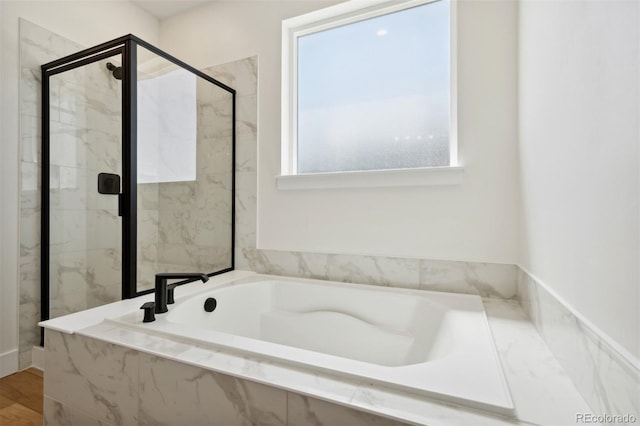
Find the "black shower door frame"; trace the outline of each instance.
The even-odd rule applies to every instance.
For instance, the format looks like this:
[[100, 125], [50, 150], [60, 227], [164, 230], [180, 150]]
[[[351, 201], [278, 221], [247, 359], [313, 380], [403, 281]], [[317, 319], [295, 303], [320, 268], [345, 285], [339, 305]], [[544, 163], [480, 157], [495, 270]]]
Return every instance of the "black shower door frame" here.
[[[120, 215], [122, 219], [122, 300], [150, 293], [155, 290], [137, 291], [137, 96], [137, 47], [140, 46], [214, 84], [232, 94], [232, 137], [231, 224], [231, 267], [206, 274], [212, 276], [235, 270], [235, 210], [236, 102], [236, 94], [235, 90], [134, 35], [129, 34], [45, 64], [41, 66], [42, 85], [42, 134], [41, 157], [42, 161], [41, 192], [41, 320], [49, 320], [50, 274], [50, 197], [49, 193], [50, 177], [50, 109], [49, 78], [54, 75], [120, 54], [122, 59], [123, 76], [122, 81], [122, 152], [123, 157], [122, 180], [123, 184], [119, 202]], [[44, 329], [41, 329], [41, 345], [44, 345]], [[186, 280], [176, 284], [184, 284], [194, 280]]]

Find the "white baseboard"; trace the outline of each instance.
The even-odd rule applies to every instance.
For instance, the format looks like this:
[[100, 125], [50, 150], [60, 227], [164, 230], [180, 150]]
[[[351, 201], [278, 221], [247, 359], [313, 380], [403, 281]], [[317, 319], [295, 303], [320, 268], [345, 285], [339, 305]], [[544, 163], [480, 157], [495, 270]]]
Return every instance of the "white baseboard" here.
[[0, 377], [4, 377], [8, 375], [12, 374], [18, 371], [19, 353], [17, 349], [10, 351], [0, 354]]
[[32, 367], [42, 371], [44, 371], [45, 363], [45, 352], [43, 347], [38, 346], [34, 346], [32, 349]]

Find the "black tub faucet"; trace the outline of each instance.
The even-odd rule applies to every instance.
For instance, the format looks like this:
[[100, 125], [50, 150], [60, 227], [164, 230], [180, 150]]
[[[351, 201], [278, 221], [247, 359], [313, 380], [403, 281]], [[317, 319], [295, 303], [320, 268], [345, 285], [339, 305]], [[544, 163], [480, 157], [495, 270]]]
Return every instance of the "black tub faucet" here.
[[199, 279], [203, 282], [207, 282], [209, 278], [206, 274], [200, 273], [160, 273], [155, 275], [155, 314], [168, 312], [167, 304], [168, 300], [168, 291], [167, 280], [172, 279]]

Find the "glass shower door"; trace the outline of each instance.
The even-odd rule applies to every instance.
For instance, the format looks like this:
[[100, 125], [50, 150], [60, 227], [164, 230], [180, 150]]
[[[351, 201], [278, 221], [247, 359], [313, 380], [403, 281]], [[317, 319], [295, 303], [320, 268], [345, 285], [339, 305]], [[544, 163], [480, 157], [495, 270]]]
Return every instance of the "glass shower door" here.
[[43, 185], [48, 179], [49, 213], [49, 319], [122, 299], [122, 219], [119, 214], [119, 196], [121, 192], [122, 160], [122, 71], [120, 67], [122, 55], [118, 53], [112, 56], [100, 55], [100, 59], [80, 65], [72, 64], [48, 77], [49, 101], [49, 150], [49, 169], [43, 177]]

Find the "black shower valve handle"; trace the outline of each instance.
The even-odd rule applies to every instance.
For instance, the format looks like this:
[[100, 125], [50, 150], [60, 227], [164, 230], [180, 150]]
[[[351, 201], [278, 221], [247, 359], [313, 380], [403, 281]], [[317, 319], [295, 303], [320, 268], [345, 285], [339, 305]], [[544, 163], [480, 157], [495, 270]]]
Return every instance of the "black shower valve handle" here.
[[155, 303], [151, 301], [143, 304], [140, 308], [140, 309], [144, 309], [144, 317], [143, 322], [146, 323], [155, 321]]
[[177, 284], [172, 284], [167, 286], [167, 304], [173, 304], [175, 303], [174, 294], [175, 289], [177, 286]]

